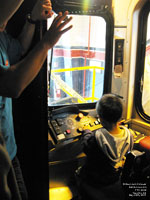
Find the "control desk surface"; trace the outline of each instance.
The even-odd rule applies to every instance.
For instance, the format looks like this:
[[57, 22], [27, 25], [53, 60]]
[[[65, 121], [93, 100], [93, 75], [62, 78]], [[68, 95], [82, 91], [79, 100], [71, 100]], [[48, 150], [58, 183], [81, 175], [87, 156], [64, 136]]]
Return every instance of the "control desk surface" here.
[[[75, 106], [70, 106], [66, 107], [63, 107], [59, 109], [57, 109], [53, 112], [51, 114], [49, 117], [48, 122], [49, 130], [50, 134], [53, 139], [55, 144], [60, 143], [64, 141], [79, 138], [84, 130], [88, 129], [91, 131], [95, 131], [100, 128], [102, 127], [100, 120], [97, 114], [95, 109], [85, 110], [79, 110], [79, 108]], [[144, 134], [140, 134], [142, 133], [136, 131], [132, 131], [132, 133], [134, 137], [134, 143], [139, 143], [139, 142], [144, 136]], [[129, 125], [125, 123], [126, 127], [127, 126]]]
[[[74, 140], [81, 137], [83, 130], [89, 129], [91, 131], [95, 131], [100, 128], [102, 127], [100, 120], [98, 117], [95, 109], [87, 110], [73, 110], [71, 106], [71, 110], [67, 108], [68, 109], [64, 108], [57, 111], [51, 114], [49, 117], [48, 123], [49, 127], [49, 132], [55, 144], [59, 144], [55, 146], [54, 146], [49, 153], [49, 161], [51, 162], [70, 159], [70, 158], [74, 158], [81, 154], [83, 152], [81, 144], [81, 140]], [[132, 130], [131, 133], [133, 134], [134, 138], [134, 149], [138, 149], [139, 147], [139, 141], [145, 137], [145, 135], [140, 133], [140, 132]], [[124, 125], [128, 128], [130, 128], [128, 122], [125, 122]]]
[[74, 113], [70, 112], [57, 113], [52, 115], [53, 116], [49, 118], [48, 124], [50, 129], [51, 135], [55, 143], [58, 143], [62, 141], [70, 139], [74, 139], [80, 137], [83, 131], [83, 130], [88, 129], [92, 131], [94, 131], [102, 127], [100, 120], [97, 116], [96, 111], [95, 109], [91, 110], [88, 110], [84, 111], [83, 109], [81, 112], [81, 110]]

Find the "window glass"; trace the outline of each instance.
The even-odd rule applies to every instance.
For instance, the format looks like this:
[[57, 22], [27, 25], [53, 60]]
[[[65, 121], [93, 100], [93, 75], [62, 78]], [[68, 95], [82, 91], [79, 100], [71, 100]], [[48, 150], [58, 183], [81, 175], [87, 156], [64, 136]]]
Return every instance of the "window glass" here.
[[141, 85], [143, 86], [142, 99], [142, 104], [145, 115], [146, 114], [150, 116], [150, 13], [148, 16], [147, 29], [146, 46], [145, 60], [144, 71], [144, 75], [141, 81]]
[[[48, 75], [49, 80], [48, 87], [48, 105], [50, 106], [67, 104], [88, 103], [97, 101], [101, 97], [103, 92], [104, 82], [105, 58], [106, 32], [106, 23], [104, 18], [97, 16], [73, 15], [73, 19], [70, 23], [74, 26], [71, 30], [65, 33], [60, 39], [53, 49], [53, 50], [48, 52], [48, 67], [49, 71]], [[48, 26], [52, 23], [50, 18], [48, 21]]]

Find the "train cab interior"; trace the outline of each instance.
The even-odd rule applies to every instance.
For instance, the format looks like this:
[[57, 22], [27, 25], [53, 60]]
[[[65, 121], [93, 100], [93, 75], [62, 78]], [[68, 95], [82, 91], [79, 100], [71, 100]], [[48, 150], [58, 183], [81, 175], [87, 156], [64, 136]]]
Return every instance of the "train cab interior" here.
[[[86, 128], [93, 132], [102, 127], [100, 120], [95, 109], [96, 103], [104, 94], [109, 93], [117, 95], [121, 100], [123, 104], [123, 114], [121, 119], [126, 127], [132, 129], [134, 138], [134, 158], [139, 157], [144, 155], [147, 163], [150, 163], [150, 88], [150, 0], [128, 0], [124, 1], [114, 0], [51, 0], [54, 13], [53, 17], [37, 25], [32, 47], [40, 40], [45, 32], [50, 26], [54, 17], [60, 12], [69, 11], [69, 16], [73, 17], [71, 23], [74, 27], [62, 36], [55, 46], [49, 50], [46, 62], [38, 75], [33, 82], [29, 85], [18, 99], [13, 100], [13, 106], [14, 122], [16, 137], [18, 148], [18, 154], [28, 191], [31, 199], [48, 200], [70, 200], [76, 197], [78, 192], [76, 187], [74, 178], [76, 169], [84, 164], [86, 156], [83, 152], [80, 140], [82, 133]], [[29, 1], [24, 1], [21, 7], [10, 21], [7, 28], [8, 32], [15, 36], [18, 34], [25, 19], [25, 15], [30, 12], [36, 0]], [[106, 188], [102, 191], [106, 194], [106, 199], [121, 199], [122, 192], [119, 194], [118, 184]], [[148, 186], [144, 186], [140, 191], [132, 191], [132, 195], [142, 198], [148, 196]], [[132, 167], [129, 163], [125, 163], [125, 169], [126, 173], [130, 171]], [[112, 196], [114, 189], [116, 192], [115, 197]], [[99, 196], [98, 199], [105, 199]]]
[[[142, 145], [142, 141], [146, 141], [147, 145], [150, 136], [149, 132], [150, 128], [149, 123], [149, 105], [148, 60], [148, 50], [149, 30], [148, 26], [149, 14], [149, 1], [86, 1], [65, 1], [61, 2], [57, 1], [53, 5], [57, 12], [66, 8], [73, 17], [72, 23], [73, 27], [71, 31], [64, 35], [50, 53], [48, 63], [48, 76], [49, 80], [48, 107], [49, 145], [49, 164], [50, 198], [55, 199], [64, 194], [68, 195], [63, 199], [72, 199], [68, 196], [74, 196], [74, 173], [78, 166], [82, 166], [86, 158], [82, 150], [80, 142], [80, 138], [82, 130], [89, 129], [94, 132], [102, 126], [98, 117], [95, 111], [95, 103], [106, 93], [112, 93], [121, 98], [124, 106], [124, 110], [122, 119], [127, 127], [133, 130], [134, 134], [134, 150], [145, 151], [149, 157], [149, 147]], [[120, 199], [120, 196], [111, 197], [107, 196], [100, 196], [97, 198], [110, 199]], [[110, 187], [105, 193], [112, 192]], [[126, 165], [127, 170], [132, 168]]]

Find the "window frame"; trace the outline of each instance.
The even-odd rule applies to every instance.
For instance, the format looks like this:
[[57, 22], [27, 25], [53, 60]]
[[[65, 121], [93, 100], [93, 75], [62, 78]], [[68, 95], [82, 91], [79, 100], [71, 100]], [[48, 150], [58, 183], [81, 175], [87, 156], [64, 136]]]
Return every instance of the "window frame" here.
[[[103, 94], [108, 93], [111, 91], [112, 73], [112, 68], [113, 50], [113, 43], [114, 25], [114, 20], [112, 15], [108, 7], [103, 6], [101, 10], [99, 7], [89, 8], [89, 10], [85, 11], [80, 7], [72, 7], [66, 6], [68, 7], [62, 5], [61, 7], [58, 7], [54, 5], [53, 9], [55, 13], [57, 13], [61, 11], [63, 12], [66, 10], [68, 10], [70, 14], [77, 15], [86, 15], [103, 17], [106, 22], [106, 39], [105, 58], [105, 64], [104, 77], [104, 81]], [[79, 108], [86, 109], [88, 104], [88, 108], [95, 108], [96, 101], [91, 103], [74, 104], [72, 105], [77, 105]], [[51, 105], [53, 106], [48, 106], [50, 109], [51, 110], [65, 106], [68, 106], [66, 105]], [[53, 53], [53, 50], [50, 52]], [[51, 71], [51, 67], [50, 65], [50, 69]], [[52, 55], [51, 58], [52, 60]]]
[[[140, 12], [139, 17], [138, 37], [137, 51], [136, 68], [135, 86], [135, 96], [134, 101], [136, 110], [139, 116], [145, 121], [149, 123], [150, 121], [150, 116], [149, 116], [144, 112], [142, 104], [142, 97], [143, 87], [141, 92], [141, 81], [144, 76], [145, 59], [146, 47], [147, 26], [147, 24], [148, 16], [150, 12], [150, 2], [147, 2], [143, 7]], [[144, 31], [141, 31], [142, 30]]]

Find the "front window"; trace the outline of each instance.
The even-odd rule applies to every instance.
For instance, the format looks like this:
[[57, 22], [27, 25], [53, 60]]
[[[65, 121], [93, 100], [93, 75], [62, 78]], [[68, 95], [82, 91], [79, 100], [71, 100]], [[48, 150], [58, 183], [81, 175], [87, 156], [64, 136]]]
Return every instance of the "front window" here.
[[[103, 95], [104, 81], [105, 60], [106, 32], [106, 23], [103, 17], [98, 16], [78, 15], [72, 15], [73, 19], [70, 23], [74, 26], [72, 29], [64, 34], [52, 50], [48, 52], [48, 67], [49, 71], [48, 75], [49, 80], [48, 89], [48, 106], [62, 105], [69, 104], [88, 103], [95, 102]], [[48, 20], [48, 25], [52, 24], [51, 23], [51, 19]]]

